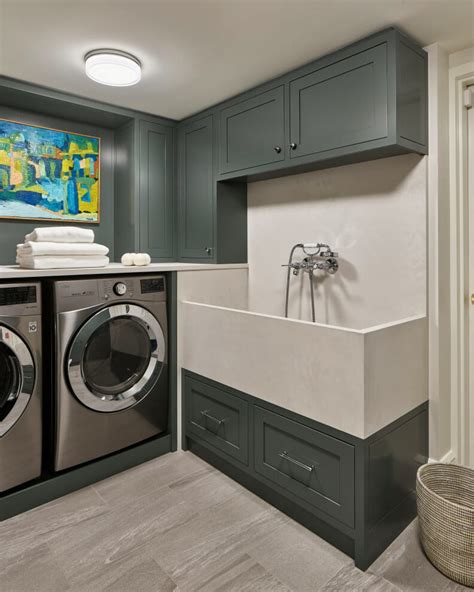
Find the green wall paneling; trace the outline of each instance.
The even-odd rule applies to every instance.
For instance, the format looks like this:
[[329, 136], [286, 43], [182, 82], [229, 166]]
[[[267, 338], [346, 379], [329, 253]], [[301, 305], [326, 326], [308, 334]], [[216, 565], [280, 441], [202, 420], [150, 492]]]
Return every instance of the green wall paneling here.
[[115, 130], [115, 215], [114, 219], [115, 227], [115, 254], [118, 261], [125, 252], [140, 252], [139, 222], [140, 218], [140, 202], [136, 197], [139, 193], [138, 177], [135, 164], [138, 160], [138, 148], [139, 144], [138, 131], [138, 125], [136, 120], [132, 120]]
[[[169, 119], [153, 116], [91, 100], [85, 98], [0, 76], [0, 116], [30, 123], [96, 135], [102, 137], [101, 172], [101, 224], [89, 226], [96, 232], [96, 240], [107, 245], [111, 250], [111, 259], [118, 259], [126, 251], [150, 250], [154, 260], [176, 260], [176, 210], [175, 206], [176, 160], [175, 122]], [[14, 263], [15, 246], [32, 228], [41, 224], [58, 224], [58, 222], [0, 220], [0, 246], [4, 255], [0, 263]], [[150, 144], [155, 162], [152, 170], [142, 167], [145, 173], [140, 179], [140, 126], [151, 126], [156, 134]], [[166, 137], [165, 147], [160, 146], [161, 134]], [[143, 157], [150, 157], [148, 149]], [[161, 162], [162, 155], [166, 162]]]
[[153, 260], [162, 259], [171, 260], [175, 258], [174, 248], [175, 208], [175, 128], [150, 121], [140, 120], [139, 127], [139, 239], [140, 251], [149, 253]]

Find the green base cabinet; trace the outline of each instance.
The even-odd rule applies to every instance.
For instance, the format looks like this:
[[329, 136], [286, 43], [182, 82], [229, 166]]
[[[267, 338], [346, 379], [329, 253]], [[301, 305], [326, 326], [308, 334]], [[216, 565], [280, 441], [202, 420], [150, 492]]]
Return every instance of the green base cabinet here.
[[189, 380], [184, 384], [186, 407], [186, 431], [191, 434], [241, 463], [248, 465], [248, 442], [249, 438], [248, 411], [248, 403], [240, 398], [221, 388], [217, 388], [205, 382]]
[[305, 500], [310, 504], [352, 528], [354, 524], [354, 446], [259, 406], [254, 406], [254, 459], [256, 472]]
[[189, 449], [352, 557], [359, 568], [365, 570], [416, 516], [415, 486], [417, 468], [427, 460], [428, 440], [428, 404], [424, 403], [364, 440], [309, 419], [189, 371], [183, 370], [184, 413], [183, 418], [183, 448]]

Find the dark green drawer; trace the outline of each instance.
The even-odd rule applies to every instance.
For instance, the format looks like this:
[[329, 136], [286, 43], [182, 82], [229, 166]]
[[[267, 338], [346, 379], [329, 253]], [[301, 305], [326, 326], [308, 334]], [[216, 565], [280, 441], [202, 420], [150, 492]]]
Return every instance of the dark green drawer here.
[[310, 504], [351, 527], [354, 527], [354, 447], [344, 442], [262, 408], [254, 406], [255, 453], [255, 470], [263, 476], [303, 499]]
[[218, 452], [222, 452], [247, 465], [248, 461], [248, 403], [226, 390], [214, 387], [186, 375], [184, 383], [184, 387], [186, 411], [186, 435], [211, 445]]

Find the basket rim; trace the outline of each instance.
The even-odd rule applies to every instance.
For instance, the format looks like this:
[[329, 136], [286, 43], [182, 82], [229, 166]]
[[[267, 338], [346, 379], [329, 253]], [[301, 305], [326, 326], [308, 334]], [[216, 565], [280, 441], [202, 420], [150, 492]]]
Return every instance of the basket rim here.
[[[474, 515], [474, 509], [467, 506], [452, 501], [440, 495], [434, 491], [424, 483], [421, 479], [421, 473], [428, 467], [442, 466], [446, 467], [451, 465], [447, 463], [436, 462], [434, 463], [427, 463], [423, 465], [418, 469], [416, 478], [418, 483], [432, 495], [436, 498], [446, 503], [459, 508], [464, 511], [466, 511]], [[452, 465], [458, 468], [469, 471], [474, 472], [473, 470], [468, 468], [461, 465]]]

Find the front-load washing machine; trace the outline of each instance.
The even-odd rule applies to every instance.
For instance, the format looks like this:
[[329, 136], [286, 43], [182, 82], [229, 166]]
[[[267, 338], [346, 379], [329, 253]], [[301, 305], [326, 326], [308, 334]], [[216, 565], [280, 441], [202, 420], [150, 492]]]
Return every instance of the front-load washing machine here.
[[55, 402], [53, 419], [55, 435], [54, 456], [55, 470], [59, 471], [103, 456], [165, 432], [168, 424], [167, 320], [166, 285], [165, 276], [143, 276], [129, 275], [124, 277], [83, 279], [53, 282], [55, 338], [54, 357]]
[[41, 302], [40, 285], [35, 283], [16, 284], [0, 284], [0, 493], [41, 476], [42, 461], [42, 384], [41, 351], [42, 344], [41, 329]]

